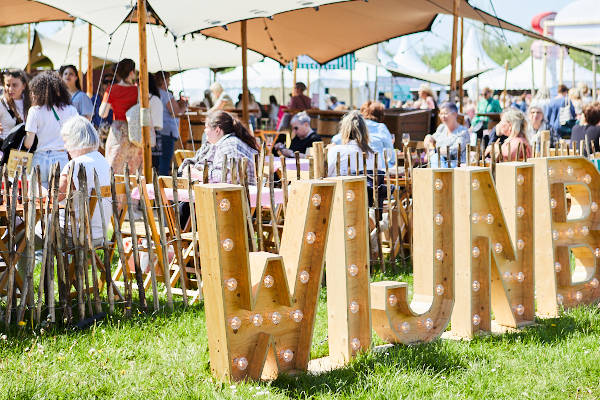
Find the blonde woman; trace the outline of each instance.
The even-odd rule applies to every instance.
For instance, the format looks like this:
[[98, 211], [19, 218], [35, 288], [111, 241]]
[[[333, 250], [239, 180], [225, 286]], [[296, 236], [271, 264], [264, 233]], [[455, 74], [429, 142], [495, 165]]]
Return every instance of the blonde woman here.
[[[340, 123], [340, 128], [341, 144], [335, 145], [330, 147], [328, 153], [328, 176], [337, 176], [336, 171], [337, 155], [340, 154], [340, 175], [354, 174], [357, 170], [363, 173], [363, 153], [365, 153], [367, 169], [372, 171], [374, 166], [374, 152], [369, 143], [369, 135], [367, 125], [359, 110], [354, 110], [346, 114]], [[358, 153], [359, 165], [357, 166], [356, 159]], [[350, 162], [350, 171], [348, 171], [348, 162]]]
[[422, 84], [419, 88], [418, 93], [418, 99], [414, 103], [412, 107], [420, 109], [428, 109], [433, 110], [437, 108], [437, 105], [435, 100], [435, 96], [430, 86], [426, 84]]
[[491, 153], [491, 145], [495, 146], [495, 155], [501, 151], [503, 159], [515, 160], [522, 155], [519, 152], [519, 145], [524, 148], [527, 158], [531, 157], [532, 152], [531, 147], [528, 141], [525, 133], [527, 130], [527, 121], [525, 115], [519, 110], [508, 108], [502, 113], [501, 120], [496, 127], [498, 136], [507, 136], [501, 145], [498, 141], [487, 147], [485, 154], [487, 155]]

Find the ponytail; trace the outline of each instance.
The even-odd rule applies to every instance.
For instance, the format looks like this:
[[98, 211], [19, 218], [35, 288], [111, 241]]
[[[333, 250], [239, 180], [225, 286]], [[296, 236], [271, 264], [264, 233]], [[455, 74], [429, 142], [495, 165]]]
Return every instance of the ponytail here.
[[218, 110], [208, 114], [206, 121], [206, 125], [208, 125], [221, 128], [225, 134], [232, 134], [235, 136], [251, 148], [257, 151], [259, 150], [255, 139], [248, 131], [245, 126], [230, 114], [222, 110]]

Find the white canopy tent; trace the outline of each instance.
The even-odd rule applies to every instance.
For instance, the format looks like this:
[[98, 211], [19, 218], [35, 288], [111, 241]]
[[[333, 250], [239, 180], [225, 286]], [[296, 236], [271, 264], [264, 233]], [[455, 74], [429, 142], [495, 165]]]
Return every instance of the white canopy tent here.
[[[532, 58], [528, 57], [525, 61], [513, 69], [508, 71], [507, 88], [517, 90], [530, 90], [534, 84], [536, 91], [543, 87], [543, 59], [533, 57], [534, 69], [532, 74]], [[480, 86], [483, 87], [487, 86], [496, 90], [504, 90], [504, 72], [501, 68], [500, 70], [491, 71], [480, 76]], [[551, 91], [557, 87], [559, 83], [560, 59], [549, 59], [546, 68], [546, 87]], [[576, 82], [582, 81], [591, 86], [593, 82], [593, 75], [591, 71], [575, 63], [575, 72]], [[565, 54], [563, 68], [563, 79], [565, 83], [571, 83], [572, 77], [573, 60]]]
[[28, 62], [28, 48], [27, 43], [19, 43], [15, 44], [0, 44], [0, 68], [5, 69], [15, 68], [16, 69], [24, 69]]
[[391, 65], [396, 64], [394, 65], [408, 71], [413, 71], [417, 73], [435, 73], [436, 71], [432, 70], [428, 65], [423, 62], [421, 58], [417, 53], [413, 44], [411, 44], [410, 35], [400, 38], [400, 43], [396, 53], [391, 60], [392, 64], [388, 62], [385, 64]]
[[[478, 31], [475, 27], [471, 27], [467, 32], [467, 34], [462, 53], [464, 59], [463, 64], [465, 71], [471, 71], [480, 70], [486, 68], [497, 69], [502, 68], [496, 62], [491, 59], [484, 49]], [[461, 60], [460, 56], [456, 58], [457, 72], [460, 75]], [[450, 73], [451, 67], [449, 64], [439, 72], [444, 73]]]
[[593, 46], [598, 51], [600, 51], [600, 9], [598, 0], [578, 0], [570, 3], [558, 12], [554, 20], [555, 24], [554, 29], [554, 38], [562, 42], [583, 46]]
[[[163, 29], [155, 25], [147, 25], [148, 45], [148, 71], [155, 72], [160, 70], [175, 71], [201, 67], [218, 68], [240, 65], [241, 61], [241, 48], [229, 43], [205, 37], [188, 38], [174, 42], [172, 35], [165, 36]], [[80, 48], [82, 52], [82, 65], [83, 71], [87, 69], [88, 24], [69, 24], [51, 37], [45, 37], [39, 34], [42, 47], [42, 53], [49, 58], [55, 67], [65, 64], [78, 65]], [[131, 58], [137, 63], [139, 59], [139, 44], [137, 23], [121, 25], [113, 35], [111, 42], [108, 35], [97, 28], [92, 27], [92, 55], [97, 58], [115, 62], [123, 58]], [[248, 50], [248, 62], [256, 62], [263, 58], [257, 53]]]

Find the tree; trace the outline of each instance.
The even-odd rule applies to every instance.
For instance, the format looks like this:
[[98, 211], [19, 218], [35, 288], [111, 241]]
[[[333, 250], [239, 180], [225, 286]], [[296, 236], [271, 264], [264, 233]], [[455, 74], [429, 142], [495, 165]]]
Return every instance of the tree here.
[[14, 26], [4, 27], [0, 28], [0, 43], [9, 44], [26, 42], [27, 38], [27, 25], [20, 25], [18, 26]]
[[451, 52], [447, 45], [444, 48], [440, 49], [424, 48], [424, 52], [421, 58], [423, 62], [429, 66], [432, 70], [439, 71], [445, 67], [450, 64], [451, 58]]
[[491, 59], [499, 65], [504, 65], [506, 59], [508, 60], [509, 70], [519, 65], [529, 57], [530, 53], [530, 49], [534, 39], [527, 38], [515, 44], [511, 44], [507, 42], [502, 34], [495, 36], [489, 31], [484, 31], [482, 39], [482, 46]]

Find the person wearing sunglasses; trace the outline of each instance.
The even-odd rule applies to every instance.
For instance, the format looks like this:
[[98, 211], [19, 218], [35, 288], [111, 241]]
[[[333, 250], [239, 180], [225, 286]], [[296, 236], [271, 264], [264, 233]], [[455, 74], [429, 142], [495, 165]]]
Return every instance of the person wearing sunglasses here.
[[[294, 115], [290, 123], [292, 130], [293, 139], [291, 141], [289, 149], [285, 148], [285, 144], [280, 142], [276, 143], [273, 148], [275, 152], [289, 158], [294, 156], [294, 154], [297, 150], [303, 158], [308, 148], [312, 148], [313, 143], [316, 142], [322, 141], [321, 137], [310, 127], [310, 116], [305, 112], [301, 112]], [[280, 136], [281, 139], [284, 136]]]

